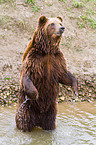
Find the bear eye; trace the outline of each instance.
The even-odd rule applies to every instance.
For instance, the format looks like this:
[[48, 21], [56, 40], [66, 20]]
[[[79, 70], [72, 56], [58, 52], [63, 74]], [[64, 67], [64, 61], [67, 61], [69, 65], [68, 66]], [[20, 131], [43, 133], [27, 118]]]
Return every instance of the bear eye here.
[[55, 24], [53, 23], [51, 23], [51, 26], [55, 26]]

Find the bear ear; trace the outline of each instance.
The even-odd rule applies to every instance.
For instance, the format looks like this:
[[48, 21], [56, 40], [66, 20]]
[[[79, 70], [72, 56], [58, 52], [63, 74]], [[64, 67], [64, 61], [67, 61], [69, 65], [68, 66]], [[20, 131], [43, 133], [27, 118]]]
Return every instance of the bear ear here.
[[63, 22], [63, 18], [59, 16], [57, 18], [62, 22]]
[[44, 16], [41, 16], [39, 19], [39, 26], [41, 26], [45, 24], [47, 21], [49, 19]]

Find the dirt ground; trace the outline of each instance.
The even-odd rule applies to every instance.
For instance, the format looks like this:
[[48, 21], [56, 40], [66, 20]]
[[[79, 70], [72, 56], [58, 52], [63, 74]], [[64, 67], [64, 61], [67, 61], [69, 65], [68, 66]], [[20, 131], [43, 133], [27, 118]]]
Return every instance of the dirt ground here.
[[22, 62], [22, 56], [36, 28], [38, 19], [42, 15], [49, 17], [55, 17], [60, 16], [64, 19], [64, 23], [65, 31], [61, 43], [61, 49], [67, 61], [67, 66], [70, 71], [78, 78], [78, 86], [79, 96], [75, 100], [71, 89], [69, 87], [65, 87], [61, 85], [60, 86], [59, 101], [73, 101], [71, 100], [80, 101], [84, 101], [86, 100], [90, 102], [96, 99], [96, 0], [92, 1], [88, 0], [85, 1], [83, 0], [78, 3], [68, 0], [36, 0], [31, 3], [26, 3], [27, 0], [1, 0], [0, 3], [0, 85], [0, 104], [7, 104], [9, 105], [17, 101], [19, 87], [20, 73], [21, 66]]

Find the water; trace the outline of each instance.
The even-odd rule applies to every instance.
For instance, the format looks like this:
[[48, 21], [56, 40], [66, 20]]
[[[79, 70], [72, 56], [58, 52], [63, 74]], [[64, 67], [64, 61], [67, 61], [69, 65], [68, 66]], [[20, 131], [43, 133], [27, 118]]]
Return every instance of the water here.
[[0, 145], [96, 145], [96, 102], [95, 102], [92, 104], [84, 102], [84, 103], [71, 104], [63, 103], [58, 105], [58, 113], [56, 123], [57, 121], [57, 128], [53, 131], [45, 131], [41, 129], [37, 128], [33, 131], [29, 133], [30, 132], [23, 132], [17, 129], [15, 125], [15, 116], [16, 108], [14, 107], [1, 107], [0, 110]]

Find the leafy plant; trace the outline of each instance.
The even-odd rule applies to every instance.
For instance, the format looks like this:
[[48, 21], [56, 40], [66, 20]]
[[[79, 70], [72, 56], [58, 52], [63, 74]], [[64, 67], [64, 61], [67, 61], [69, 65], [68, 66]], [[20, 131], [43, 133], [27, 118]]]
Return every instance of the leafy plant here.
[[40, 8], [35, 4], [35, 0], [27, 0], [27, 2], [30, 6], [31, 4], [34, 12], [38, 12], [38, 11]]
[[4, 77], [6, 78], [4, 79], [9, 81], [11, 78], [8, 77]]
[[67, 11], [70, 11], [72, 9], [68, 8], [67, 7]]
[[40, 8], [35, 5], [33, 5], [33, 11], [38, 12], [38, 11]]
[[0, 18], [0, 23], [2, 23], [2, 18]]
[[35, 0], [27, 0], [27, 3], [31, 5], [34, 5], [35, 4]]
[[83, 7], [84, 6], [83, 2], [74, 1], [73, 4], [74, 7], [76, 8]]

